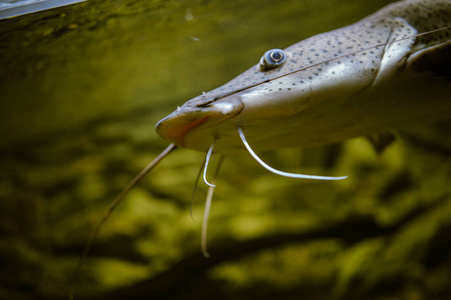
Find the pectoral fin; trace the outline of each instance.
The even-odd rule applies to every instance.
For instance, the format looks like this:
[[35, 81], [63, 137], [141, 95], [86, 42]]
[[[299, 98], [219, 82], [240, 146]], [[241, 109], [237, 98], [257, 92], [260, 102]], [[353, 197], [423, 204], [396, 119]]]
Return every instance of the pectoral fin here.
[[374, 82], [376, 84], [391, 78], [405, 65], [409, 54], [415, 42], [415, 37], [413, 37], [418, 31], [413, 27], [403, 18], [396, 18], [391, 25], [392, 29], [385, 48], [381, 62], [379, 71]]

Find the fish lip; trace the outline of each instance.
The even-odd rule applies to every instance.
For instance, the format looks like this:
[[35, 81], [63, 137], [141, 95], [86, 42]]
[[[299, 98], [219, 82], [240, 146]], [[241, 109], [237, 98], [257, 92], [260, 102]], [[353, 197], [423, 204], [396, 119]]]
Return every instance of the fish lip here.
[[185, 147], [184, 139], [186, 135], [196, 128], [202, 125], [206, 128], [212, 128], [216, 125], [230, 118], [239, 114], [244, 109], [244, 103], [241, 97], [236, 95], [233, 95], [225, 98], [213, 101], [207, 104], [204, 101], [204, 105], [200, 106], [195, 102], [196, 98], [189, 101], [182, 106], [177, 108], [174, 112], [162, 119], [156, 124], [155, 130], [162, 138], [182, 147]]

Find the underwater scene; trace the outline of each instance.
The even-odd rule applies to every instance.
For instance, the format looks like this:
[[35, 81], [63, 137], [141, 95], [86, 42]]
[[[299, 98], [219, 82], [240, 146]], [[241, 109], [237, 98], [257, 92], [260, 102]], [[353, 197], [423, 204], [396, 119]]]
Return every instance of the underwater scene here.
[[[44, 9], [22, 9], [21, 15], [0, 18], [0, 299], [238, 299], [450, 299], [451, 292], [451, 119], [431, 123], [426, 120], [372, 138], [358, 137], [338, 143], [304, 149], [290, 148], [257, 153], [268, 164], [288, 172], [349, 177], [339, 181], [321, 181], [281, 177], [265, 170], [246, 151], [226, 156], [215, 182], [207, 235], [208, 258], [201, 254], [202, 223], [208, 187], [201, 178], [195, 188], [196, 178], [207, 154], [181, 148], [171, 153], [134, 187], [101, 228], [81, 268], [77, 270], [82, 253], [94, 229], [114, 199], [141, 170], [170, 144], [155, 133], [155, 124], [190, 99], [224, 84], [257, 63], [268, 49], [283, 49], [308, 37], [354, 23], [392, 2], [388, 0], [361, 1], [357, 0], [233, 0], [156, 0], [142, 1], [120, 0], [89, 0], [58, 7], [51, 3]], [[220, 155], [212, 155], [207, 177], [212, 178]], [[382, 144], [374, 139], [388, 136], [390, 141]], [[0, 11], [12, 8], [3, 2]]]

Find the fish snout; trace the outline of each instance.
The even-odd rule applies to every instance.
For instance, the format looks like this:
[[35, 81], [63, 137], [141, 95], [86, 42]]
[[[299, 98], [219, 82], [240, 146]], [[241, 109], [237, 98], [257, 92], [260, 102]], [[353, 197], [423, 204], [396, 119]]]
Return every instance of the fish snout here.
[[[240, 113], [245, 106], [240, 96], [233, 95], [222, 99], [209, 101], [203, 100], [201, 104], [195, 98], [189, 101], [181, 107], [179, 107], [172, 113], [158, 122], [156, 126], [156, 132], [164, 139], [181, 147], [189, 148], [201, 151], [207, 151], [209, 147], [215, 140], [215, 135], [216, 125]], [[190, 134], [190, 142], [187, 143], [185, 137]], [[196, 137], [197, 132], [200, 132], [198, 137]]]

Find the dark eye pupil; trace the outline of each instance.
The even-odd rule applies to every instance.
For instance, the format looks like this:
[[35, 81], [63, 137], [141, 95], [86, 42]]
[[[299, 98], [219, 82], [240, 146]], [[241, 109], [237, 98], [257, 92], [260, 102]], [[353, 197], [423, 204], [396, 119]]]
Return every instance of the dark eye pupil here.
[[276, 51], [275, 51], [271, 53], [270, 57], [276, 62], [280, 61], [283, 57], [283, 56], [280, 52]]

